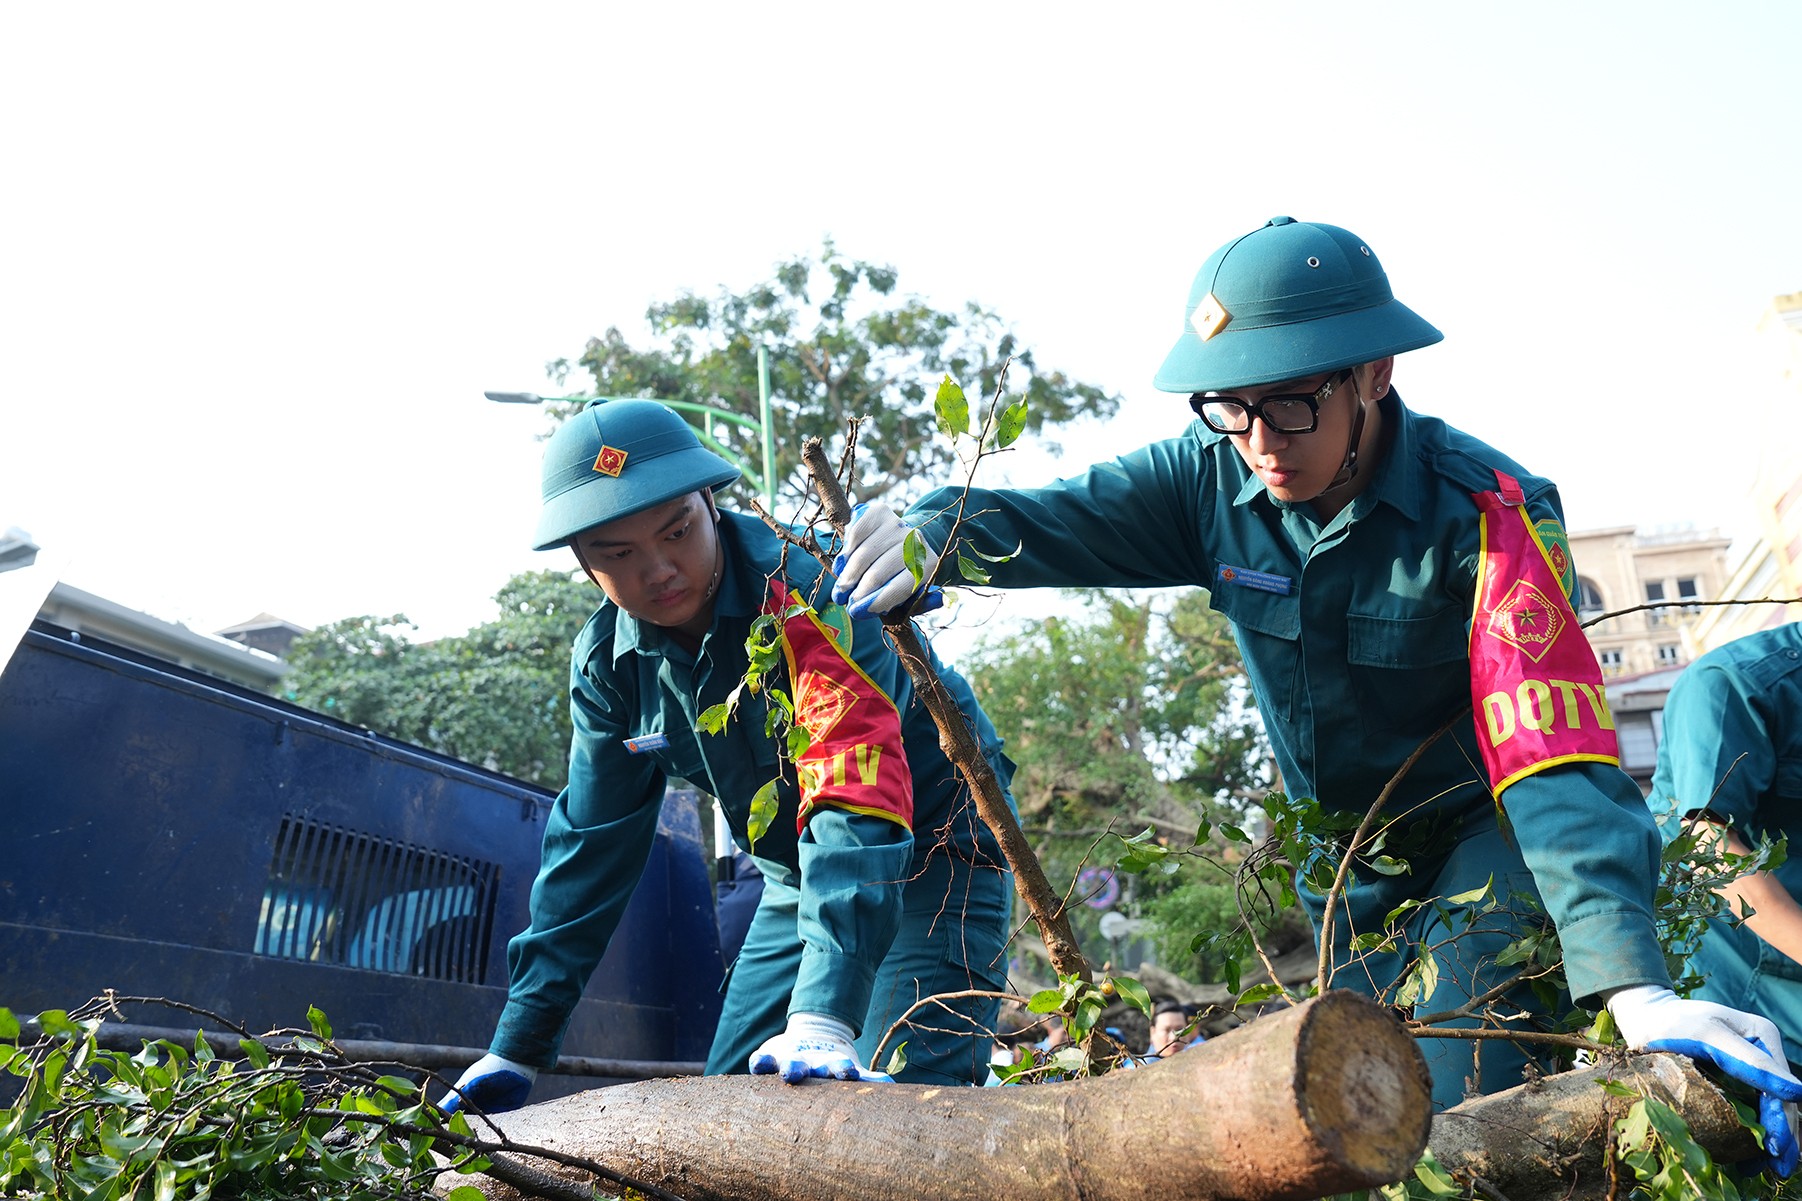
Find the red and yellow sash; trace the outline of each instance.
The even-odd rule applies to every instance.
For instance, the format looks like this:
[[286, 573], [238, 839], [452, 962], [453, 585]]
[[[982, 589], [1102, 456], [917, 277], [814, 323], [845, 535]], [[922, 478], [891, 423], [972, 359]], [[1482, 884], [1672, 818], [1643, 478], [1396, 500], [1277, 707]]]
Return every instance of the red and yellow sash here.
[[1481, 512], [1482, 549], [1470, 635], [1471, 690], [1478, 739], [1495, 795], [1518, 780], [1557, 764], [1586, 761], [1620, 764], [1615, 729], [1595, 655], [1572, 610], [1553, 559], [1528, 516], [1519, 482], [1497, 471], [1498, 491], [1472, 494]]
[[893, 700], [865, 674], [850, 654], [848, 626], [842, 631], [824, 624], [813, 610], [792, 596], [782, 582], [771, 580], [771, 598], [763, 611], [782, 623], [782, 645], [789, 672], [796, 722], [812, 739], [795, 762], [802, 790], [796, 830], [803, 829], [814, 806], [824, 805], [892, 820], [911, 830], [913, 807], [912, 777], [902, 741], [900, 717]]

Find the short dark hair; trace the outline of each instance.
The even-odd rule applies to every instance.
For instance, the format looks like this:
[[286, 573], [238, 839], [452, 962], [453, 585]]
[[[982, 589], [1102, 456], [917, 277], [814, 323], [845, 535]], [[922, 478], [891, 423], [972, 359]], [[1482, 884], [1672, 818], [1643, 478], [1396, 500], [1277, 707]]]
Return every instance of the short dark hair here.
[[1165, 999], [1156, 1003], [1152, 1011], [1153, 1020], [1167, 1013], [1179, 1013], [1186, 1019], [1193, 1015], [1189, 1006], [1174, 999]]

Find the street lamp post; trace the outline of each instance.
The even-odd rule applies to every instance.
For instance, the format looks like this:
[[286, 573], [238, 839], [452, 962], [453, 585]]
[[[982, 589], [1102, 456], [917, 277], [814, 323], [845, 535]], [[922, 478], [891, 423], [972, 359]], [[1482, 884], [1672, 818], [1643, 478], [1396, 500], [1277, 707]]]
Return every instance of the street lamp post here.
[[[767, 349], [760, 345], [758, 351], [759, 418], [755, 420], [742, 414], [700, 402], [649, 398], [674, 409], [700, 414], [708, 422], [696, 431], [702, 442], [740, 469], [751, 481], [761, 495], [766, 510], [774, 513], [776, 500], [775, 458], [771, 411]], [[711, 428], [715, 420], [740, 426], [758, 432], [761, 449], [761, 469], [755, 467], [736, 451], [722, 443]], [[569, 396], [546, 398], [534, 393], [486, 391], [485, 398], [498, 403], [537, 404], [545, 402], [608, 401], [622, 398]]]

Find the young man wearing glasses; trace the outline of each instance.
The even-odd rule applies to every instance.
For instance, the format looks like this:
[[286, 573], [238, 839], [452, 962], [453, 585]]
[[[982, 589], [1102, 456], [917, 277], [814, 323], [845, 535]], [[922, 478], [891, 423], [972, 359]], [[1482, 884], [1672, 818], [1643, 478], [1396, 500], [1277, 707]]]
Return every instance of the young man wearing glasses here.
[[[1383, 807], [1385, 846], [1363, 848], [1342, 903], [1329, 915], [1321, 892], [1302, 887], [1318, 932], [1330, 931], [1336, 983], [1391, 997], [1421, 956], [1433, 959], [1412, 1006], [1418, 1016], [1462, 1010], [1442, 1025], [1467, 1029], [1525, 1013], [1513, 1029], [1547, 1028], [1549, 1008], [1496, 954], [1550, 916], [1561, 939], [1570, 994], [1589, 1004], [1607, 1003], [1629, 1043], [1706, 1056], [1767, 1093], [1777, 1161], [1796, 1158], [1779, 1103], [1802, 1096], [1767, 1020], [1673, 995], [1652, 919], [1659, 841], [1637, 789], [1620, 768], [1598, 666], [1570, 608], [1574, 580], [1556, 488], [1482, 442], [1404, 407], [1391, 382], [1396, 355], [1441, 341], [1440, 332], [1395, 299], [1377, 257], [1350, 231], [1280, 217], [1218, 249], [1200, 270], [1184, 309], [1182, 334], [1156, 376], [1157, 388], [1187, 395], [1200, 420], [1185, 433], [1040, 489], [934, 491], [901, 516], [867, 505], [849, 533], [835, 596], [865, 614], [916, 603], [924, 584], [904, 567], [902, 544], [915, 526], [925, 543], [928, 578], [954, 583], [955, 570], [935, 575], [961, 498], [960, 544], [1009, 560], [987, 564], [995, 587], [1202, 587], [1232, 623], [1287, 792], [1353, 818], [1366, 812], [1422, 745]], [[1452, 1037], [1423, 1039], [1439, 1107], [1518, 1083], [1535, 1053], [1530, 1043]], [[1352, 949], [1358, 936], [1380, 934], [1399, 907], [1403, 938], [1393, 949]], [[1400, 875], [1377, 870], [1377, 853], [1408, 862]]]

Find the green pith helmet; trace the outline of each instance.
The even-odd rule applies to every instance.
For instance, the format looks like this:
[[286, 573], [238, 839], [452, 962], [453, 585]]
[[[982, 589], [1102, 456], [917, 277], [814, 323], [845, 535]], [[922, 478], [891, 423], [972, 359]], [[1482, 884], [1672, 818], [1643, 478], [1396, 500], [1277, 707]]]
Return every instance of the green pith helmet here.
[[1156, 374], [1154, 385], [1160, 390], [1183, 393], [1218, 391], [1289, 380], [1365, 363], [1439, 342], [1443, 334], [1394, 298], [1381, 264], [1365, 243], [1343, 228], [1276, 217], [1259, 229], [1235, 239], [1213, 253], [1195, 278], [1184, 312], [1182, 334]]
[[740, 470], [702, 446], [693, 428], [673, 410], [654, 401], [628, 399], [595, 401], [565, 421], [548, 441], [542, 464], [542, 507], [535, 535], [535, 550], [554, 550], [582, 531], [639, 512], [700, 489], [725, 487], [740, 477]]

